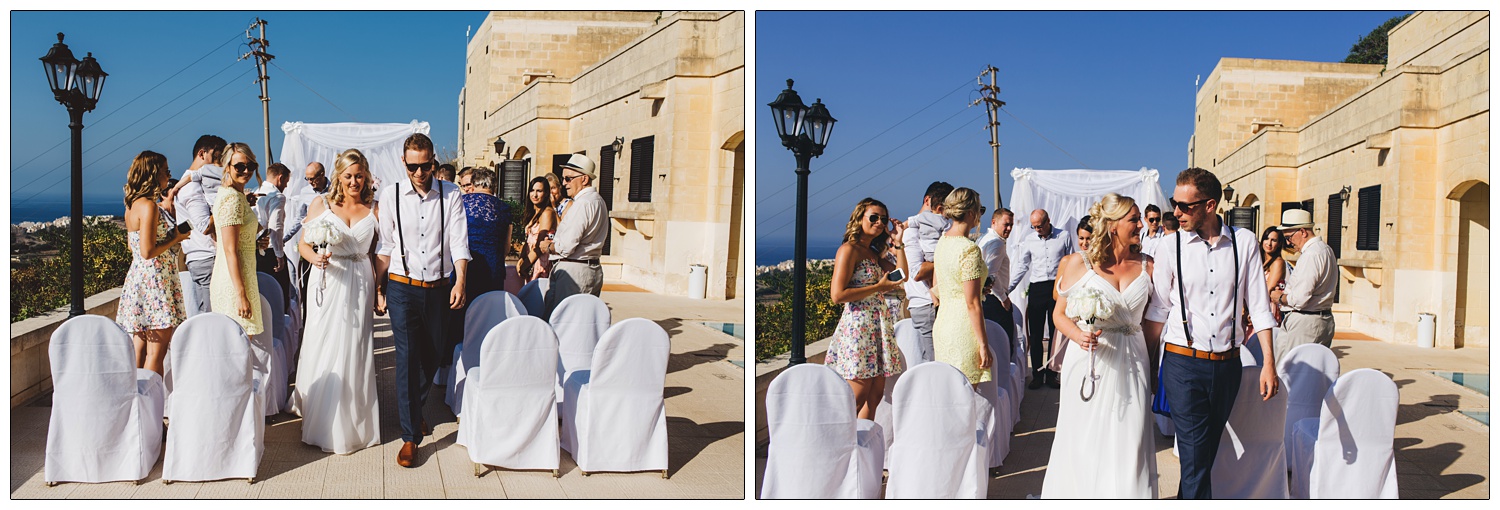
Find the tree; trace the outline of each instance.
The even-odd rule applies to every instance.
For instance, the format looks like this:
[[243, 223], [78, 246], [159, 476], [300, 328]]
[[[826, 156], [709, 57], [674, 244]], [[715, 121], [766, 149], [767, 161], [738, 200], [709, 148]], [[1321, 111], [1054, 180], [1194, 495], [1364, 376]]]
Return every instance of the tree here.
[[1387, 64], [1388, 56], [1388, 32], [1410, 14], [1404, 14], [1392, 18], [1381, 24], [1366, 35], [1360, 37], [1358, 41], [1351, 47], [1349, 54], [1343, 62], [1359, 64]]

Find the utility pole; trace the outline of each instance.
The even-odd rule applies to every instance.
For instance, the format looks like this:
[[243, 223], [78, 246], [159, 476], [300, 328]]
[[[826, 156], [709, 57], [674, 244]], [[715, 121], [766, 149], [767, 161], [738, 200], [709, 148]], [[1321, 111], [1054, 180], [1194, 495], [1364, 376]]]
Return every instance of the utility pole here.
[[[998, 109], [1007, 104], [997, 98], [1000, 90], [996, 84], [996, 74], [999, 70], [993, 66], [989, 66], [976, 78], [982, 97], [969, 104], [970, 107], [981, 103], [985, 104], [988, 116], [988, 123], [985, 128], [990, 130], [994, 178], [993, 182], [994, 210], [998, 212], [1003, 206], [1003, 201], [1000, 195], [1000, 171], [998, 157], [1000, 144], [998, 142]], [[983, 84], [985, 75], [989, 76], [989, 85]]]
[[[264, 131], [264, 150], [266, 166], [275, 161], [271, 148], [270, 139], [269, 104], [267, 63], [275, 57], [267, 52], [269, 44], [265, 32], [266, 21], [257, 17], [246, 30], [246, 35], [251, 51], [241, 56], [240, 60], [251, 57], [255, 58], [258, 75], [257, 82], [260, 84]], [[259, 28], [259, 38], [253, 37], [251, 31]], [[257, 181], [261, 181], [260, 173], [257, 168]]]

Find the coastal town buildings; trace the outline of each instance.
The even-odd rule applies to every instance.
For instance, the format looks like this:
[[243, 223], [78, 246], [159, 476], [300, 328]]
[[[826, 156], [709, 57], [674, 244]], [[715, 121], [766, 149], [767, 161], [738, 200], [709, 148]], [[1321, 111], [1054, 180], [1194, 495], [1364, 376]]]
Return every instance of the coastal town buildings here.
[[572, 153], [585, 154], [597, 162], [600, 178], [596, 185], [609, 206], [611, 230], [602, 260], [606, 279], [669, 295], [690, 295], [691, 271], [703, 271], [708, 299], [731, 299], [742, 296], [745, 289], [743, 215], [745, 200], [745, 13], [734, 11], [560, 12], [491, 12], [469, 41], [465, 86], [459, 94], [459, 165], [499, 167], [501, 196], [519, 199], [530, 177], [557, 171]]
[[1237, 58], [1222, 58], [1197, 94], [1193, 137], [1188, 142], [1188, 164], [1214, 171], [1235, 194], [1224, 201], [1235, 223], [1258, 230], [1278, 223], [1283, 209], [1311, 209], [1319, 233], [1337, 253], [1340, 279], [1334, 313], [1339, 330], [1356, 330], [1392, 343], [1416, 344], [1420, 314], [1430, 314], [1435, 322], [1437, 347], [1489, 346], [1489, 22], [1488, 12], [1418, 11], [1389, 30], [1389, 59], [1386, 66]]

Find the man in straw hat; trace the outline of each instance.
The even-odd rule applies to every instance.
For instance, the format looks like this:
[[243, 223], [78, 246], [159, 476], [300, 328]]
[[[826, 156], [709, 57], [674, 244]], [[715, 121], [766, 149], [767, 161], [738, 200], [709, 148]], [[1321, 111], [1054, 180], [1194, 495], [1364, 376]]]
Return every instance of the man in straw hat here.
[[1270, 294], [1271, 300], [1282, 307], [1284, 317], [1281, 326], [1282, 331], [1275, 346], [1278, 360], [1294, 346], [1313, 342], [1329, 347], [1334, 334], [1335, 323], [1330, 311], [1337, 286], [1337, 267], [1335, 257], [1330, 246], [1314, 233], [1311, 212], [1299, 209], [1283, 211], [1281, 224], [1278, 228], [1286, 239], [1300, 254], [1295, 268], [1287, 277], [1285, 291], [1273, 290]]
[[599, 260], [608, 232], [608, 209], [601, 194], [591, 186], [597, 176], [594, 163], [587, 155], [575, 154], [562, 166], [562, 181], [573, 201], [560, 223], [553, 239], [544, 240], [539, 243], [539, 249], [544, 253], [559, 255], [554, 265], [545, 299], [545, 317], [550, 318], [553, 309], [564, 299], [575, 294], [586, 293], [599, 296], [602, 286], [602, 271]]

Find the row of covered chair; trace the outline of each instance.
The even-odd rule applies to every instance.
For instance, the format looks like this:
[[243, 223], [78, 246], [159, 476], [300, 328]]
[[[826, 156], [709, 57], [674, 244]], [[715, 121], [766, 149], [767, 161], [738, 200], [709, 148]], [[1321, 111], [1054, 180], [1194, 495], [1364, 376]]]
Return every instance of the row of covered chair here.
[[[129, 335], [114, 321], [98, 315], [84, 315], [68, 320], [53, 333], [49, 349], [55, 391], [47, 439], [44, 479], [49, 485], [61, 482], [103, 482], [145, 479], [160, 456], [166, 392], [164, 380], [149, 370], [135, 368], [134, 350]], [[253, 481], [264, 450], [264, 374], [255, 370], [251, 342], [233, 318], [210, 312], [189, 318], [174, 333], [167, 366], [175, 366], [172, 427], [167, 430], [163, 470], [163, 482], [244, 478]]]
[[598, 297], [586, 294], [572, 296], [560, 302], [550, 323], [530, 314], [518, 298], [501, 290], [476, 297], [465, 317], [465, 341], [456, 351], [450, 404], [460, 417], [457, 443], [467, 448], [477, 476], [482, 475], [481, 466], [521, 469], [560, 469], [559, 447], [570, 452], [583, 474], [600, 471], [662, 471], [665, 478], [668, 467], [664, 386], [671, 341], [664, 329], [648, 319], [629, 318], [611, 326], [608, 308]]

